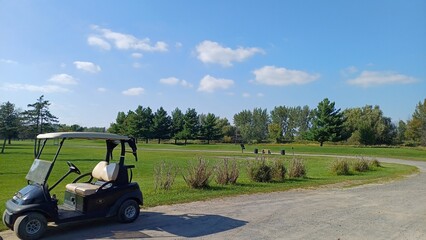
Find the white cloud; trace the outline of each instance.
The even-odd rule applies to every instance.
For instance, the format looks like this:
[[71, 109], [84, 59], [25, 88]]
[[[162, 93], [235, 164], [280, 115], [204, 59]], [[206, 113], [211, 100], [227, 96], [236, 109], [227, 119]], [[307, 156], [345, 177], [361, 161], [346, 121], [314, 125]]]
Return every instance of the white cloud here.
[[133, 68], [137, 68], [136, 69], [143, 67], [142, 66], [140, 63], [136, 62], [132, 64]]
[[101, 92], [105, 92], [108, 90], [106, 88], [100, 87], [96, 89], [98, 90], [96, 91]]
[[11, 91], [26, 91], [33, 92], [48, 93], [52, 93], [69, 92], [69, 90], [65, 88], [59, 86], [53, 85], [40, 85], [42, 86], [27, 84], [4, 84], [1, 88], [2, 90]]
[[392, 84], [408, 84], [412, 83], [417, 82], [417, 79], [401, 74], [393, 72], [386, 71], [382, 72], [376, 71], [363, 71], [359, 76], [353, 79], [351, 79], [347, 81], [348, 84], [353, 85], [364, 87], [368, 87], [381, 85]]
[[13, 60], [7, 59], [0, 59], [1, 64], [2, 63], [9, 64], [18, 64], [18, 62]]
[[262, 93], [257, 93], [257, 97], [264, 97], [264, 94]]
[[136, 59], [142, 58], [143, 56], [143, 54], [141, 53], [132, 53], [131, 56]]
[[346, 68], [341, 71], [341, 74], [344, 76], [349, 76], [354, 74], [358, 72], [359, 70], [354, 66], [350, 66]]
[[193, 85], [185, 80], [181, 80], [180, 82], [180, 86], [181, 85], [184, 87], [192, 88], [193, 86]]
[[184, 45], [180, 42], [176, 42], [175, 45], [176, 48], [180, 48]]
[[245, 98], [249, 98], [252, 96], [248, 93], [244, 93], [241, 95]]
[[101, 71], [101, 67], [91, 62], [75, 61], [74, 64], [78, 70], [79, 69], [88, 72], [93, 73], [97, 73]]
[[167, 85], [175, 86], [176, 85], [180, 85], [184, 87], [192, 88], [193, 86], [193, 85], [185, 80], [181, 80], [175, 77], [170, 77], [168, 78], [164, 78], [160, 79], [160, 83]]
[[215, 78], [209, 75], [207, 75], [201, 79], [198, 91], [207, 92], [213, 92], [217, 89], [227, 89], [234, 85], [234, 80], [224, 79]]
[[77, 79], [67, 74], [57, 74], [55, 75], [54, 75], [47, 81], [52, 82], [59, 84], [66, 85], [73, 85], [77, 84]]
[[284, 68], [278, 68], [274, 66], [265, 66], [252, 72], [255, 74], [255, 82], [261, 84], [275, 86], [284, 86], [296, 84], [297, 85], [307, 84], [308, 83], [317, 80], [320, 76], [317, 74], [310, 74], [302, 71], [296, 70], [292, 70]]
[[198, 55], [198, 59], [204, 63], [210, 63], [219, 64], [223, 66], [228, 66], [226, 67], [232, 66], [232, 62], [241, 62], [247, 59], [257, 53], [264, 53], [263, 49], [255, 48], [244, 48], [240, 47], [236, 49], [226, 48], [222, 46], [216, 42], [206, 40], [200, 43], [196, 48]]
[[132, 88], [122, 91], [122, 94], [128, 96], [137, 96], [143, 94], [145, 91], [145, 89], [140, 87], [135, 87], [137, 88]]
[[[101, 35], [98, 37], [91, 36], [96, 38], [97, 43], [92, 45], [100, 46], [99, 39], [103, 41], [102, 44], [106, 46], [104, 43], [112, 43], [117, 49], [124, 50], [137, 50], [151, 52], [163, 52], [168, 51], [168, 47], [166, 43], [161, 41], [157, 41], [156, 43], [151, 43], [150, 38], [139, 39], [132, 35], [116, 32], [106, 28], [102, 28], [98, 26], [92, 26], [92, 29]], [[89, 41], [90, 37], [88, 40]]]
[[89, 36], [89, 39], [88, 37], [87, 41], [89, 45], [98, 47], [104, 50], [109, 50], [111, 49], [111, 45], [108, 42], [101, 38], [97, 36]]

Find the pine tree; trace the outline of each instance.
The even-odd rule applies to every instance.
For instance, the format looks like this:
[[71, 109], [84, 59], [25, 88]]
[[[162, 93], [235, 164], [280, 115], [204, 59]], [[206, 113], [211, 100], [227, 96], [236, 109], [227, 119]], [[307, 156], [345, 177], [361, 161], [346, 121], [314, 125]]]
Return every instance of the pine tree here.
[[154, 115], [152, 123], [153, 137], [158, 139], [158, 143], [160, 143], [162, 139], [166, 139], [170, 138], [171, 132], [171, 128], [172, 124], [170, 116], [169, 117], [167, 113], [161, 106], [160, 109], [158, 109]]
[[322, 147], [325, 141], [331, 141], [335, 142], [343, 140], [344, 136], [343, 125], [345, 121], [343, 115], [340, 111], [340, 109], [335, 109], [335, 102], [330, 102], [328, 98], [326, 98], [319, 103], [317, 109], [314, 110], [315, 114], [313, 121], [313, 125], [311, 129], [311, 136], [312, 140], [318, 141]]

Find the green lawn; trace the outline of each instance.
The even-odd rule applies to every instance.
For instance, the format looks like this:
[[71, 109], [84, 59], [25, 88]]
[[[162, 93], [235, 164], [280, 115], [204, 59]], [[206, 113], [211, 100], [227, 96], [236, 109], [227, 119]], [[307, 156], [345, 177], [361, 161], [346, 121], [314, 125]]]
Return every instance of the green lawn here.
[[[135, 163], [130, 154], [127, 159], [127, 164], [135, 164], [134, 175], [134, 180], [139, 183], [144, 194], [145, 207], [168, 204], [177, 203], [243, 194], [265, 192], [282, 191], [295, 188], [305, 188], [343, 182], [348, 185], [353, 185], [396, 178], [418, 171], [415, 167], [393, 164], [385, 164], [381, 167], [365, 173], [358, 173], [348, 176], [335, 176], [328, 169], [335, 158], [326, 156], [320, 157], [303, 157], [307, 167], [308, 177], [304, 179], [288, 179], [282, 183], [256, 183], [249, 180], [246, 172], [247, 162], [255, 159], [254, 149], [269, 149], [274, 153], [279, 153], [281, 149], [286, 149], [286, 155], [275, 154], [265, 156], [270, 160], [283, 158], [287, 164], [293, 158], [292, 154], [305, 153], [337, 155], [356, 155], [390, 157], [419, 160], [425, 160], [426, 150], [422, 148], [365, 148], [345, 146], [325, 146], [321, 148], [316, 145], [246, 145], [246, 149], [243, 154], [239, 145], [229, 144], [213, 144], [209, 145], [191, 144], [186, 146], [169, 144], [138, 144], [139, 161]], [[18, 190], [26, 185], [25, 176], [33, 161], [32, 141], [16, 142], [6, 148], [6, 153], [0, 155], [0, 212], [4, 211], [4, 203]], [[210, 188], [202, 190], [189, 189], [182, 178], [182, 174], [190, 162], [197, 161], [198, 157], [208, 160], [211, 166], [226, 158], [237, 161], [240, 171], [240, 177], [237, 185], [229, 186], [222, 186], [217, 184], [212, 179]], [[64, 174], [68, 168], [66, 161], [72, 161], [83, 173], [90, 172], [96, 163], [104, 158], [105, 151], [103, 142], [68, 140], [65, 144], [61, 155], [56, 164], [49, 181], [51, 185]], [[182, 171], [178, 175], [171, 191], [154, 191], [154, 167], [163, 161], [174, 165]], [[65, 184], [70, 182], [78, 175], [74, 174], [53, 190], [60, 200], [64, 194]], [[43, 158], [50, 161], [57, 147], [49, 144], [46, 149], [48, 156]], [[0, 225], [0, 230], [5, 230], [4, 226]], [[114, 159], [119, 159], [117, 154]]]

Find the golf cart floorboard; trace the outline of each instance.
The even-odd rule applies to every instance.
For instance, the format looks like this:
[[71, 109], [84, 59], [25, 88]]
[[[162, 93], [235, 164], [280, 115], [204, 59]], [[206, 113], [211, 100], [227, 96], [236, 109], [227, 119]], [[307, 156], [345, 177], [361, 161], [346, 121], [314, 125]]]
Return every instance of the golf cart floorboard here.
[[85, 215], [82, 212], [74, 210], [76, 209], [71, 207], [70, 207], [66, 205], [61, 205], [59, 206], [58, 207], [58, 213], [59, 219], [63, 220], [64, 219], [68, 219], [77, 217]]

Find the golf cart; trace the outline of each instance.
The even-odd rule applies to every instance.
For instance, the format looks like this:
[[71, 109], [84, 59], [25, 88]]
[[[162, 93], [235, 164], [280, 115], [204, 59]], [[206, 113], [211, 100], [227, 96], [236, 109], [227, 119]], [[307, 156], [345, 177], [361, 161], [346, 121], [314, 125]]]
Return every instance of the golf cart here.
[[[140, 207], [143, 203], [142, 193], [138, 184], [132, 181], [134, 165], [125, 165], [124, 161], [126, 152], [131, 152], [137, 162], [136, 145], [134, 139], [129, 137], [106, 133], [64, 132], [38, 134], [38, 153], [26, 177], [28, 185], [17, 192], [11, 199], [6, 202], [6, 209], [3, 214], [2, 220], [7, 227], [15, 231], [16, 235], [22, 239], [36, 239], [41, 237], [46, 230], [48, 221], [58, 224], [91, 219], [95, 218], [114, 217], [120, 222], [126, 223], [135, 221], [139, 215]], [[105, 160], [98, 162], [91, 172], [82, 175], [79, 169], [71, 162], [67, 162], [69, 169], [56, 183], [49, 187], [48, 181], [64, 142], [69, 139], [106, 140], [106, 153]], [[55, 195], [51, 195], [51, 191], [71, 173], [75, 173], [79, 175], [73, 182], [66, 185], [64, 201], [63, 205], [58, 205], [58, 200]], [[52, 161], [41, 160], [42, 153], [48, 140], [56, 140], [58, 147]], [[117, 162], [113, 162], [113, 150], [117, 145], [121, 145], [121, 152]], [[131, 151], [126, 151], [126, 146], [130, 147]]]

